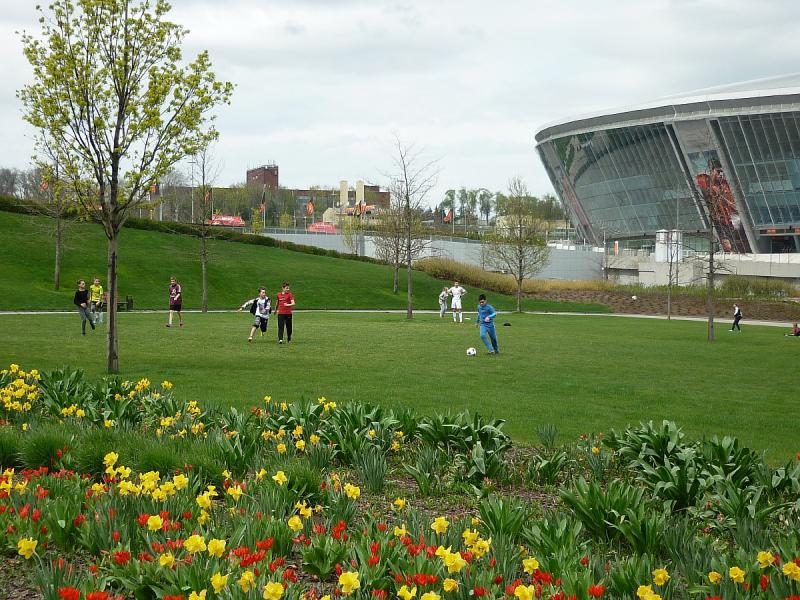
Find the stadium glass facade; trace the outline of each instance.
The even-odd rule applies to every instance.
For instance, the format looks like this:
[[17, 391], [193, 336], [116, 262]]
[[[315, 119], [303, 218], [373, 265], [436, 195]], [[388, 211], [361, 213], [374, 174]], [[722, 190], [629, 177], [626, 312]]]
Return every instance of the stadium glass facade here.
[[555, 189], [582, 235], [598, 245], [609, 239], [654, 238], [657, 230], [672, 229], [699, 233], [713, 226], [723, 250], [733, 252], [800, 252], [800, 75], [697, 92], [693, 95], [613, 113], [600, 114], [548, 126], [537, 133], [537, 150]]

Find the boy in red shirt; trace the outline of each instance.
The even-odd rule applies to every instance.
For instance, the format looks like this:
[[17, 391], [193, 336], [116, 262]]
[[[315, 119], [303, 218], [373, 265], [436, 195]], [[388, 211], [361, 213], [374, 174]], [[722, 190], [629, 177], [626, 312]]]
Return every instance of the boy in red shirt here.
[[277, 294], [277, 304], [278, 332], [278, 340], [279, 344], [283, 343], [284, 328], [286, 329], [287, 339], [287, 343], [291, 343], [292, 333], [292, 309], [295, 304], [295, 300], [288, 282], [282, 283], [282, 291]]

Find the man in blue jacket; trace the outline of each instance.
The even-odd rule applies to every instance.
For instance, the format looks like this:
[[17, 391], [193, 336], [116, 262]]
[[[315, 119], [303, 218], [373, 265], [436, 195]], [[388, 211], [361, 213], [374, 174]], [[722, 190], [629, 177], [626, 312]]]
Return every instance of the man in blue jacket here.
[[494, 319], [497, 314], [496, 310], [486, 301], [486, 296], [482, 293], [479, 297], [478, 314], [478, 324], [480, 328], [480, 336], [487, 348], [489, 354], [499, 354], [498, 344], [494, 324]]

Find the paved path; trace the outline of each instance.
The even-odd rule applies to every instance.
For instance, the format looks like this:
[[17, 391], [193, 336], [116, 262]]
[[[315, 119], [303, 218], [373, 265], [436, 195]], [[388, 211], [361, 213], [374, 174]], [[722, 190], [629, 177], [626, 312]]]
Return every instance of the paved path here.
[[[612, 317], [667, 320], [665, 315], [652, 315], [617, 313], [552, 312], [540, 311], [524, 311], [524, 314], [561, 316]], [[406, 314], [406, 309], [307, 309], [305, 310], [296, 310], [297, 313], [342, 313], [385, 314]], [[0, 311], [0, 317], [7, 315], [29, 315], [33, 316], [46, 315], [62, 315], [75, 314], [75, 311]], [[742, 320], [743, 325], [755, 325], [786, 328], [791, 328], [792, 323], [788, 322], [772, 321]], [[137, 310], [135, 311], [123, 311], [117, 314], [167, 314], [169, 310]], [[672, 320], [703, 322], [707, 321], [706, 317], [672, 316]], [[415, 314], [438, 314], [439, 310], [414, 309]], [[732, 319], [717, 317], [714, 322], [718, 327], [729, 323]], [[209, 310], [208, 313], [236, 313], [238, 310]], [[203, 311], [193, 309], [181, 311], [186, 314], [198, 314]], [[498, 311], [498, 314], [507, 315], [515, 315], [514, 311]], [[477, 314], [473, 311], [464, 311], [464, 314]]]

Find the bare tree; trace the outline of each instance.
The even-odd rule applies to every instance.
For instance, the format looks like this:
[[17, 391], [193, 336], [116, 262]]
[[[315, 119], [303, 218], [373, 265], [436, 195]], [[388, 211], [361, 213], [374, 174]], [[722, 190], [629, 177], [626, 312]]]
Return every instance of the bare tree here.
[[396, 172], [390, 176], [389, 191], [395, 205], [401, 209], [403, 216], [402, 220], [405, 246], [403, 250], [403, 259], [406, 265], [407, 277], [407, 319], [413, 319], [413, 276], [412, 265], [418, 245], [416, 241], [415, 213], [419, 212], [437, 180], [438, 172], [435, 167], [435, 161], [426, 162], [421, 156], [422, 152], [412, 145], [407, 146], [396, 136], [394, 163]]
[[392, 194], [390, 198], [390, 207], [382, 211], [372, 227], [372, 239], [375, 246], [376, 256], [393, 266], [393, 293], [398, 293], [399, 287], [399, 268], [406, 263], [408, 254], [407, 237], [410, 229], [411, 235], [411, 253], [412, 261], [418, 257], [429, 244], [430, 239], [423, 230], [421, 216], [419, 210], [411, 210], [411, 224], [406, 222], [407, 215], [402, 198]]
[[529, 194], [526, 186], [520, 178], [513, 178], [509, 185], [509, 193], [502, 204], [502, 212], [498, 216], [495, 233], [484, 237], [483, 248], [487, 264], [496, 268], [508, 271], [514, 278], [517, 288], [517, 311], [521, 313], [522, 307], [521, 299], [524, 280], [536, 274], [547, 264], [551, 252], [544, 237], [546, 229], [546, 222], [535, 216], [537, 200]]
[[[223, 166], [214, 158], [213, 150], [209, 144], [201, 148], [194, 156], [193, 161], [195, 167], [193, 171], [197, 177], [198, 189], [200, 200], [200, 210], [195, 211], [195, 222], [200, 242], [201, 290], [201, 310], [205, 313], [208, 309], [208, 267], [210, 255], [208, 240], [213, 236], [213, 229], [209, 222], [212, 216], [213, 204], [212, 205], [213, 184], [220, 175]], [[196, 182], [192, 181], [193, 188]]]
[[0, 195], [13, 197], [17, 197], [18, 189], [18, 183], [20, 175], [20, 170], [13, 168], [0, 168]]

